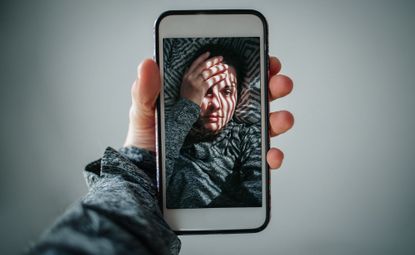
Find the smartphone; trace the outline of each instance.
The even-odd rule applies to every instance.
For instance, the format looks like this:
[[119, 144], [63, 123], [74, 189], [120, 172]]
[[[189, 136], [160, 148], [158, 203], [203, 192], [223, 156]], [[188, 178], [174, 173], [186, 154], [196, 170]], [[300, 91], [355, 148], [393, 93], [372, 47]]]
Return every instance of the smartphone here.
[[269, 169], [266, 160], [266, 154], [269, 148], [268, 121], [269, 112], [268, 97], [268, 33], [267, 22], [262, 14], [254, 10], [177, 10], [164, 12], [155, 22], [155, 57], [160, 68], [162, 86], [157, 106], [157, 146], [158, 186], [163, 217], [177, 234], [194, 234], [256, 232], [263, 230], [270, 220], [270, 204]]

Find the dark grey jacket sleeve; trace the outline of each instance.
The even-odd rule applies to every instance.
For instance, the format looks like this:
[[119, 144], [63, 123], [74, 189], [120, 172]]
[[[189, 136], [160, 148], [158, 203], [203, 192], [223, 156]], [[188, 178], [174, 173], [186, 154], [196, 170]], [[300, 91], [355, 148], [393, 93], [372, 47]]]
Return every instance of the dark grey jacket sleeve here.
[[197, 120], [199, 116], [200, 111], [200, 107], [194, 102], [184, 98], [180, 98], [177, 102], [172, 108], [169, 114], [166, 118], [166, 165], [167, 183], [170, 183], [170, 178], [173, 173], [174, 169], [174, 164], [180, 155], [180, 151], [182, 147], [186, 137], [190, 131], [193, 125]]
[[81, 200], [77, 202], [43, 235], [38, 243], [29, 250], [28, 254], [178, 254], [180, 247], [180, 241], [174, 233], [164, 221], [158, 205], [157, 192], [155, 184], [155, 157], [148, 151], [134, 147], [122, 148], [120, 152], [108, 147], [101, 159], [91, 163], [86, 168], [85, 174], [90, 191]]

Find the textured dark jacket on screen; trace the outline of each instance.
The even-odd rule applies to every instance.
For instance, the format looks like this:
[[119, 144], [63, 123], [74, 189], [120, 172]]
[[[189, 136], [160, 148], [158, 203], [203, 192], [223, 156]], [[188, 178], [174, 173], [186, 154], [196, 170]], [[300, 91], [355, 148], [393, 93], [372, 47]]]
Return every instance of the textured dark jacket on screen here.
[[231, 120], [217, 135], [202, 137], [188, 135], [200, 115], [200, 107], [188, 99], [180, 99], [166, 116], [166, 147], [167, 197], [166, 202], [168, 208], [193, 208], [216, 207], [253, 207], [262, 205], [261, 158], [261, 132], [259, 126], [237, 123]]

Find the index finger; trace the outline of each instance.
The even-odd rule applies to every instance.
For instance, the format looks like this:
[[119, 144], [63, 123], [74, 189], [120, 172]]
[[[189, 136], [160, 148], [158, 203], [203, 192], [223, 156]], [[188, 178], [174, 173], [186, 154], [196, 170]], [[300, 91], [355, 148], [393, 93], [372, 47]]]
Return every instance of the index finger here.
[[191, 65], [188, 70], [189, 74], [190, 73], [201, 63], [209, 57], [210, 53], [211, 52], [206, 52], [204, 53], [197, 58]]
[[198, 65], [200, 66], [195, 67], [193, 71], [196, 73], [201, 73], [203, 70], [208, 69], [222, 62], [223, 58], [222, 56], [215, 56], [209, 59], [208, 59], [200, 64]]

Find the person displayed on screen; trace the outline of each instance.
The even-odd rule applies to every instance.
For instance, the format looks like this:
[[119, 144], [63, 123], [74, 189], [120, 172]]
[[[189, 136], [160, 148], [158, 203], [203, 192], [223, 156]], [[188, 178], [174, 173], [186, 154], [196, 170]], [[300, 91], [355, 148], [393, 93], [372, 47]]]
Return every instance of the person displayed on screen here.
[[166, 130], [167, 208], [233, 207], [262, 206], [261, 163], [261, 127], [257, 124], [239, 123], [233, 119], [240, 94], [244, 72], [243, 60], [233, 49], [219, 45], [207, 45], [196, 54], [197, 58], [193, 61], [184, 73], [180, 89], [180, 98], [171, 109], [166, 117]]

